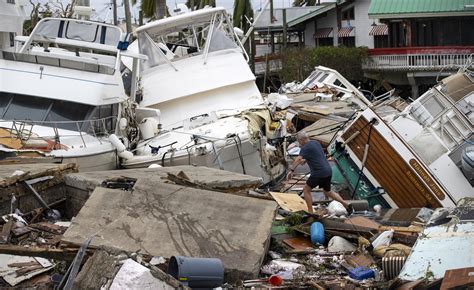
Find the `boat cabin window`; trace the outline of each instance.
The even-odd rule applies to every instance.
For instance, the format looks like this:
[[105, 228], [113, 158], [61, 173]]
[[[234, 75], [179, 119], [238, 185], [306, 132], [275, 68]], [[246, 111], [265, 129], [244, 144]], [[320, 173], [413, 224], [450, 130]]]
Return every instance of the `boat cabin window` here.
[[60, 100], [56, 100], [31, 96], [6, 93], [0, 92], [0, 119], [7, 121], [26, 121], [36, 125], [44, 126], [77, 131], [80, 128], [83, 132], [100, 134], [112, 131], [115, 127], [115, 116], [117, 116], [118, 104], [96, 107], [89, 105]]
[[100, 23], [88, 22], [77, 20], [53, 19], [47, 19], [37, 24], [39, 25], [34, 31], [34, 35], [35, 39], [43, 40], [61, 38], [82, 41], [86, 42], [103, 44], [115, 46], [117, 45], [120, 39], [121, 31], [116, 27], [105, 25]]
[[239, 45], [236, 41], [235, 35], [231, 26], [226, 19], [225, 14], [221, 13], [217, 13], [206, 18], [191, 22], [180, 24], [176, 26], [167, 28], [158, 26], [138, 33], [139, 50], [141, 54], [147, 55], [148, 60], [142, 62], [141, 69], [144, 70], [166, 63], [168, 63], [188, 57], [206, 53], [206, 49], [210, 52], [229, 49], [238, 49]]

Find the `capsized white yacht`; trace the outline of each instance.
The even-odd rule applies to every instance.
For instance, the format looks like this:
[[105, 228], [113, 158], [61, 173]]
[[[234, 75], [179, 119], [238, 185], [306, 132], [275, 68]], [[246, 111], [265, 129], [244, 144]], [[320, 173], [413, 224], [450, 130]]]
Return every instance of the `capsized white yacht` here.
[[147, 113], [143, 109], [137, 115], [140, 126], [142, 140], [134, 150], [135, 157], [122, 160], [122, 165], [127, 168], [143, 167], [155, 163], [166, 166], [172, 165], [193, 164], [223, 169], [262, 177], [267, 182], [281, 175], [285, 170], [281, 138], [284, 134], [285, 122], [272, 122], [271, 116], [255, 83], [255, 78], [247, 63], [248, 57], [238, 37], [224, 8], [207, 8], [151, 22], [139, 28], [134, 32], [137, 36], [139, 53], [149, 57], [133, 67], [139, 70], [137, 101], [140, 107], [149, 109]]
[[0, 50], [0, 163], [6, 164], [16, 162], [75, 162], [84, 171], [111, 169], [117, 167], [118, 160], [115, 148], [108, 139], [109, 134], [114, 133], [120, 135], [127, 127], [128, 98], [124, 90], [120, 68], [121, 64], [120, 57], [127, 54], [116, 48], [124, 33], [117, 27], [101, 23], [72, 19], [47, 18], [40, 21], [33, 30], [30, 36], [16, 36], [17, 51]]
[[474, 75], [470, 69], [473, 63], [469, 63], [463, 69], [439, 82], [419, 98], [409, 104], [388, 96], [376, 100], [356, 117], [337, 137], [329, 147], [338, 168], [347, 181], [354, 197], [368, 200], [371, 205], [379, 204], [386, 207], [412, 208], [417, 207], [453, 207], [464, 197], [474, 197]]

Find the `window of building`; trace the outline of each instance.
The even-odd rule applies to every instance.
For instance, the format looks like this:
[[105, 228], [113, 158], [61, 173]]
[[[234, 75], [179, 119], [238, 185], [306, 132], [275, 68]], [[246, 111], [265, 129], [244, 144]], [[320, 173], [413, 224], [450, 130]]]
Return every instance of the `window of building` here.
[[354, 20], [355, 18], [355, 16], [354, 7], [352, 7], [346, 10], [342, 11], [342, 20]]
[[340, 44], [340, 45], [348, 47], [355, 47], [355, 37], [341, 37], [343, 38], [339, 38]]
[[13, 47], [14, 47], [15, 43], [15, 33], [11, 32], [9, 34], [10, 46]]
[[388, 41], [389, 43], [389, 39], [388, 35], [378, 35], [374, 36], [374, 48], [385, 48], [389, 47]]
[[15, 4], [15, 0], [7, 0], [7, 3], [10, 4]]
[[318, 38], [317, 41], [318, 46], [333, 46], [334, 44], [334, 38], [332, 37], [329, 37], [325, 38]]

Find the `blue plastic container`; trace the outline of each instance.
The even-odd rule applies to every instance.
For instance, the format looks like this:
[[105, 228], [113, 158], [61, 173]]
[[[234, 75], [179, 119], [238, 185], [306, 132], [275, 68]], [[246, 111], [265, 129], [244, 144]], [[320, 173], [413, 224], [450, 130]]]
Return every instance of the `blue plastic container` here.
[[319, 222], [313, 222], [310, 228], [311, 243], [316, 244], [323, 245], [325, 241], [324, 226]]
[[375, 277], [375, 273], [372, 269], [365, 267], [358, 267], [349, 271], [349, 276], [354, 279], [358, 280], [362, 280]]

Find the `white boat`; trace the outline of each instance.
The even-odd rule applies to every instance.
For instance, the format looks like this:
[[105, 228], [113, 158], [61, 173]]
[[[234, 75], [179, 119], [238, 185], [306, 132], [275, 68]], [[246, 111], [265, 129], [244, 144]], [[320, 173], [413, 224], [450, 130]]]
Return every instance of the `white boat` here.
[[172, 165], [193, 164], [219, 168], [262, 177], [266, 182], [274, 179], [285, 171], [282, 146], [273, 146], [267, 143], [267, 138], [279, 138], [281, 132], [262, 134], [259, 126], [269, 127], [271, 119], [247, 62], [248, 57], [234, 29], [224, 8], [208, 8], [170, 17], [147, 24], [134, 31], [138, 39], [139, 53], [147, 56], [148, 60], [139, 63], [139, 79], [137, 101], [141, 108], [157, 109], [155, 116], [142, 118], [137, 115], [143, 141], [135, 149], [133, 158], [123, 160], [122, 165], [127, 168], [143, 167], [155, 163], [167, 166]]
[[115, 26], [95, 22], [72, 19], [47, 18], [40, 21], [33, 30], [30, 36], [16, 36], [17, 47], [15, 51], [0, 50], [0, 163], [33, 162], [76, 162], [81, 171], [112, 169], [118, 167], [116, 148], [107, 140], [110, 133], [121, 135], [120, 128], [126, 128], [126, 121], [120, 119], [126, 116], [128, 98], [124, 90], [120, 68], [120, 58], [124, 53], [116, 48], [124, 33]]
[[383, 98], [375, 101], [356, 118], [336, 139], [330, 148], [336, 163], [349, 184], [354, 197], [368, 199], [372, 205], [379, 204], [388, 207], [412, 208], [419, 207], [453, 207], [464, 197], [474, 197], [474, 138], [473, 134], [474, 118], [474, 76], [471, 71], [465, 69], [444, 79], [410, 104], [391, 98]]
[[0, 2], [0, 50], [5, 51], [14, 51], [15, 45], [14, 37], [22, 35], [23, 27], [23, 23], [26, 18], [25, 4], [21, 1], [5, 0]]

